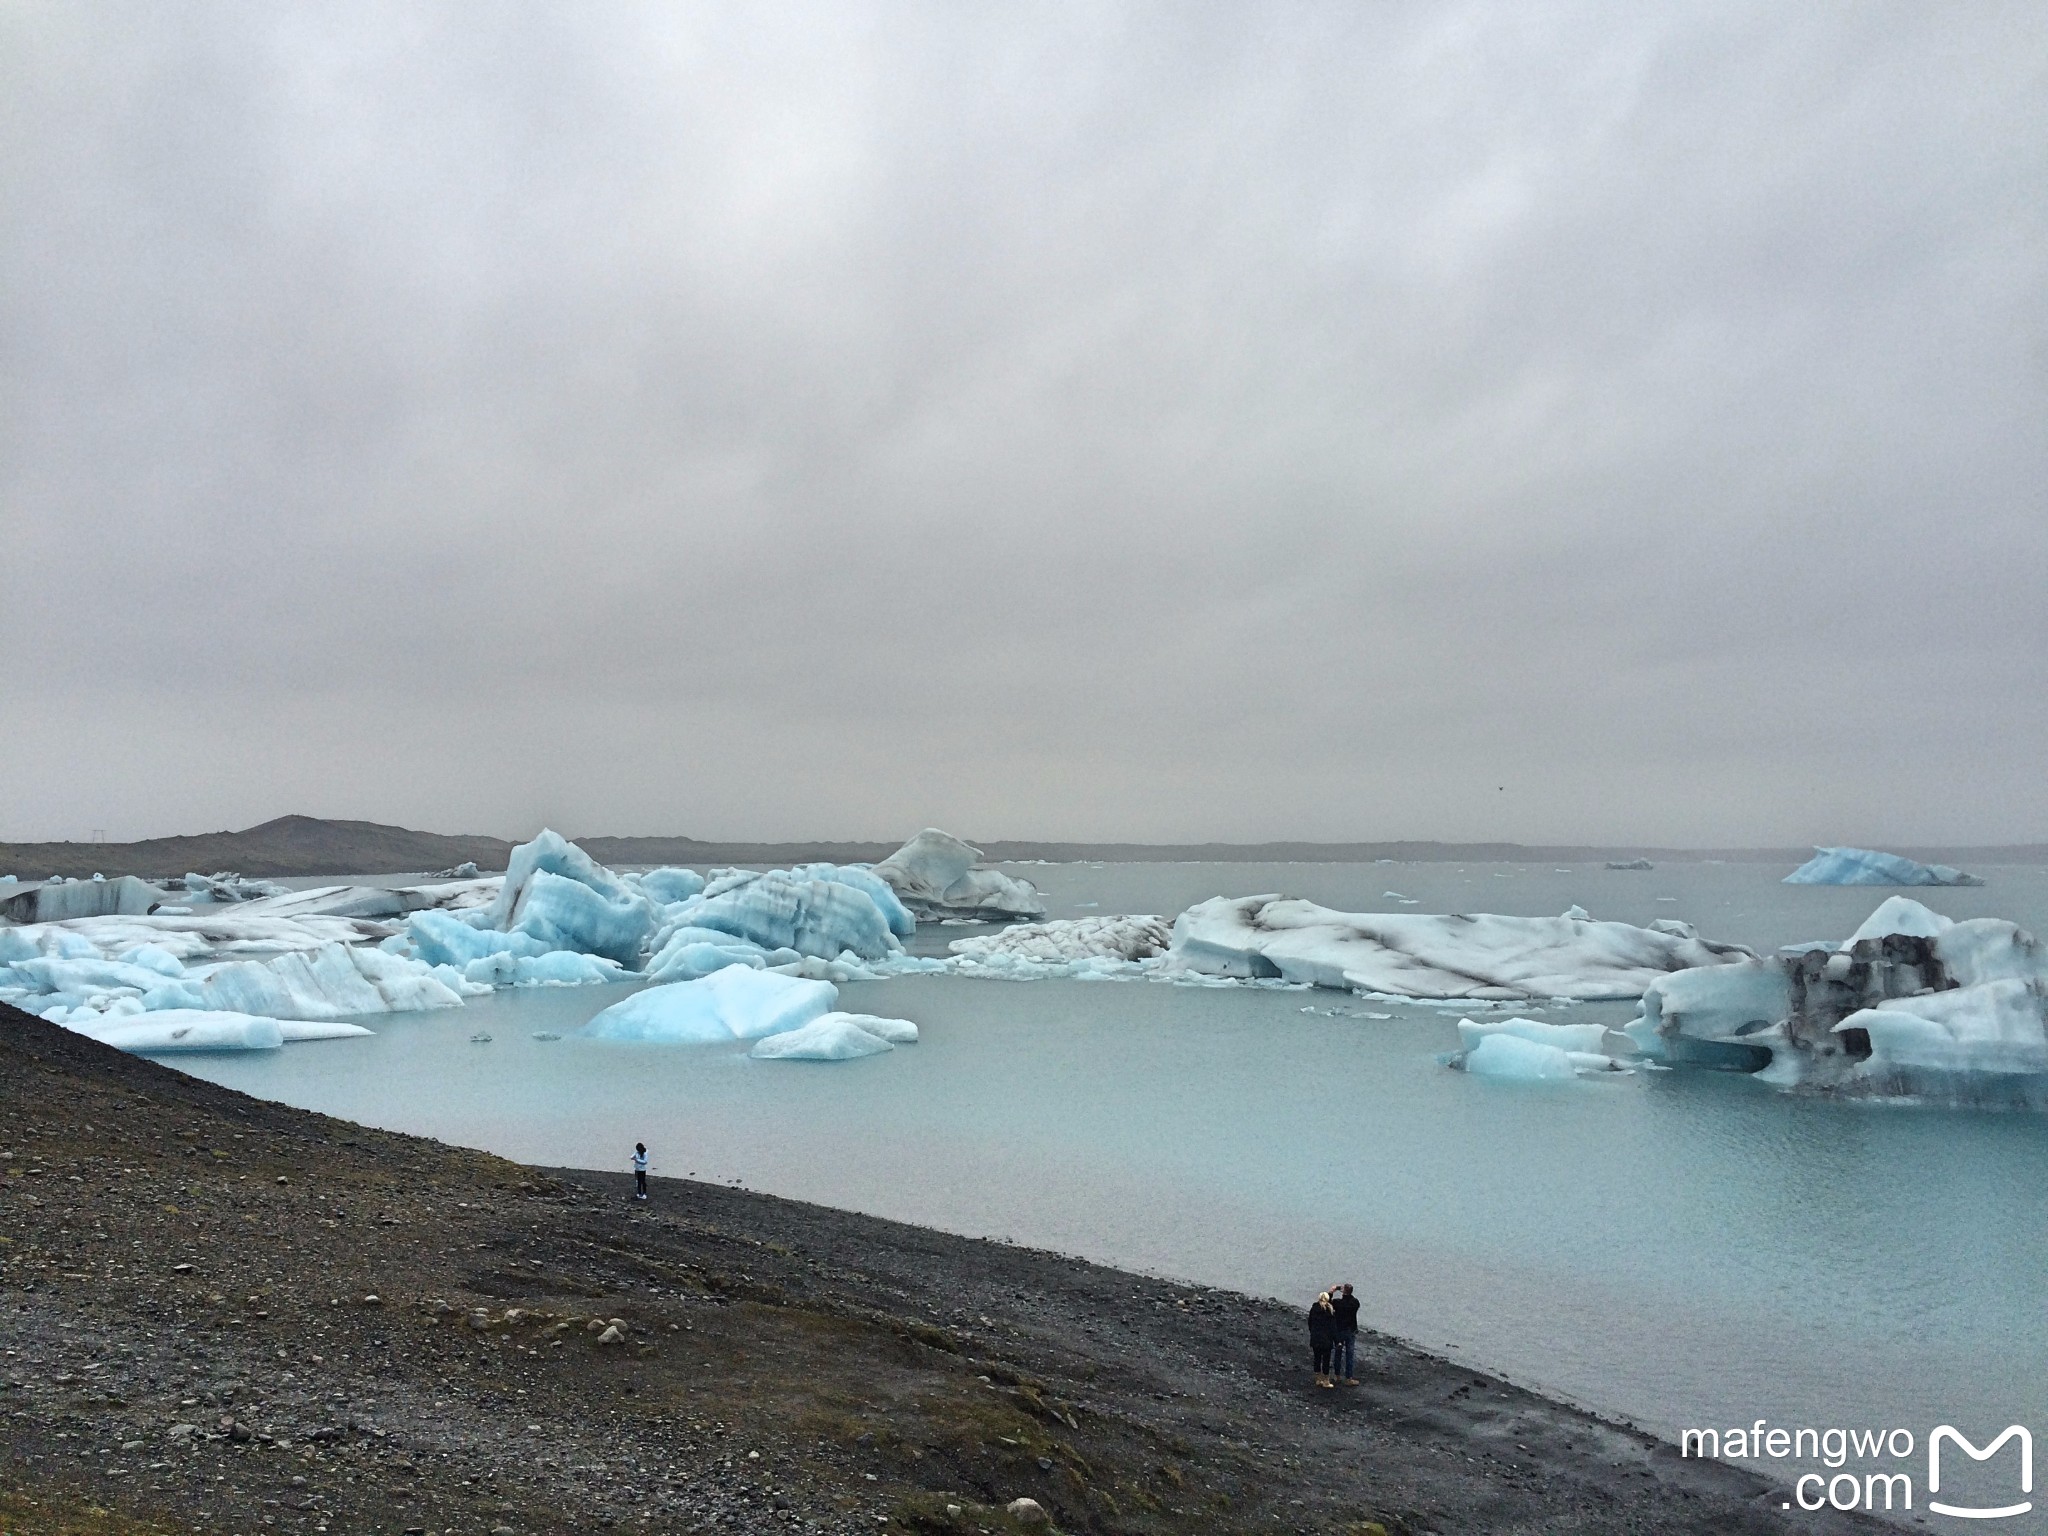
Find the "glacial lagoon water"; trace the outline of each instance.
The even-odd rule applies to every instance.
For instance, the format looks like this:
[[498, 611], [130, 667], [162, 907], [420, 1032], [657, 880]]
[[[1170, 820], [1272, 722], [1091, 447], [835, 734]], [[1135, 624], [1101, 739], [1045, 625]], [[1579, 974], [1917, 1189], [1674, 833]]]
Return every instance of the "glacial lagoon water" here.
[[[1359, 1284], [1369, 1324], [1670, 1435], [1695, 1425], [1907, 1426], [1920, 1439], [1943, 1421], [1977, 1433], [2048, 1421], [2048, 1121], [2041, 1116], [1791, 1099], [1743, 1077], [1657, 1072], [1563, 1084], [1489, 1083], [1443, 1069], [1462, 1009], [1369, 1001], [1329, 992], [1108, 982], [1006, 983], [930, 975], [842, 987], [843, 1007], [916, 1020], [924, 1043], [851, 1064], [752, 1062], [737, 1048], [632, 1046], [573, 1039], [571, 1031], [625, 987], [500, 992], [458, 1011], [369, 1019], [377, 1038], [177, 1062], [182, 1068], [264, 1097], [546, 1164], [621, 1169], [636, 1138], [650, 1143], [657, 1169], [1054, 1249], [1180, 1279], [1299, 1299], [1340, 1278]], [[1208, 895], [1284, 891], [1354, 910], [1555, 913], [1576, 902], [1602, 918], [1691, 920], [1707, 935], [1765, 946], [1845, 935], [1889, 892], [1782, 886], [1774, 866], [1682, 864], [1639, 873], [1541, 865], [1032, 865], [1054, 915], [1177, 910]], [[1991, 868], [1986, 887], [1908, 892], [1952, 917], [1996, 915], [2048, 930], [2048, 869]], [[1631, 1004], [1513, 1009], [1554, 1020], [1624, 1022]], [[972, 929], [932, 928], [918, 936], [927, 950]]]

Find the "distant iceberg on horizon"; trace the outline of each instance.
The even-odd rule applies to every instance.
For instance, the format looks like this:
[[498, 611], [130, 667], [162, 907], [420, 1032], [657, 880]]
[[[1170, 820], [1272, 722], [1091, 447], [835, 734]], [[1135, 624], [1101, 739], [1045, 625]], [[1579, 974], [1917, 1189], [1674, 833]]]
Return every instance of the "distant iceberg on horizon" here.
[[1784, 878], [1785, 884], [1848, 886], [1981, 886], [1982, 879], [1949, 866], [1922, 864], [1899, 855], [1850, 847], [1816, 847], [1814, 857]]

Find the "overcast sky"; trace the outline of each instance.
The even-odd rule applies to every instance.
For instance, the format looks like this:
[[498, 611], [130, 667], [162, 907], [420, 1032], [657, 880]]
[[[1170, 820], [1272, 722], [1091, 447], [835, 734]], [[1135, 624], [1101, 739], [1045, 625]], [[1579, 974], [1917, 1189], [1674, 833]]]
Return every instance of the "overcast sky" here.
[[50, 4], [0, 0], [0, 574], [6, 750], [0, 837], [140, 836], [247, 825], [290, 810], [461, 831], [893, 838], [932, 822], [972, 837], [1974, 842], [2048, 839], [2048, 21], [2038, 3], [1249, 5]]

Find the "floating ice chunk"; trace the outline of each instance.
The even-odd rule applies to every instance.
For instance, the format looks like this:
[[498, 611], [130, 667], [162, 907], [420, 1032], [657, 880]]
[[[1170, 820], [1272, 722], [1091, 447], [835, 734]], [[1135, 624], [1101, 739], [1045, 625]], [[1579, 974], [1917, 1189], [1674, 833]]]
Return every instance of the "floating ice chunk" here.
[[1768, 1048], [1749, 1039], [1786, 1017], [1791, 1005], [1790, 975], [1782, 961], [1758, 959], [1729, 965], [1681, 971], [1657, 979], [1645, 991], [1640, 1015], [1622, 1030], [1644, 1054], [1659, 1060], [1751, 1070], [1768, 1061]]
[[242, 910], [247, 913], [292, 917], [318, 915], [370, 918], [397, 918], [422, 904], [409, 898], [402, 890], [360, 885], [337, 885], [284, 893], [249, 900]]
[[1892, 896], [1883, 901], [1841, 947], [1845, 950], [1851, 949], [1858, 940], [1881, 939], [1887, 935], [1915, 936], [1931, 939], [1939, 937], [1952, 926], [1952, 920], [1929, 909], [1919, 902], [1903, 896]]
[[1459, 1020], [1457, 1025], [1462, 1046], [1468, 1050], [1476, 1049], [1485, 1039], [1500, 1035], [1507, 1035], [1571, 1052], [1603, 1056], [1602, 1048], [1607, 1031], [1603, 1024], [1557, 1024], [1523, 1018], [1479, 1022], [1468, 1018]]
[[1887, 1066], [1953, 1074], [2048, 1075], [2048, 1030], [2044, 1030], [2042, 991], [2038, 985], [2014, 978], [1885, 1002], [1850, 1015], [1835, 1027], [1838, 1034], [1861, 1028], [1868, 1036], [1871, 1052], [1865, 1073], [1880, 1071]]
[[138, 915], [147, 913], [163, 894], [158, 888], [129, 875], [109, 881], [102, 878], [88, 881], [45, 882], [27, 886], [0, 898], [0, 916], [17, 923], [31, 924], [107, 915]]
[[898, 947], [887, 917], [865, 889], [833, 880], [799, 879], [778, 870], [716, 896], [709, 897], [687, 909], [688, 922], [695, 927], [721, 931], [769, 949], [790, 948], [805, 955], [831, 959], [847, 949], [864, 958], [880, 959]]
[[1648, 858], [1637, 858], [1623, 861], [1606, 861], [1605, 869], [1617, 871], [1646, 871], [1655, 868], [1654, 864]]
[[1754, 956], [1745, 948], [1621, 923], [1492, 915], [1346, 914], [1305, 901], [1270, 896], [1214, 899], [1190, 908], [1176, 919], [1166, 971], [1246, 978], [1264, 977], [1403, 998], [1633, 998], [1664, 974], [1696, 966], [1719, 966]]
[[749, 1054], [757, 1059], [849, 1060], [887, 1052], [893, 1049], [891, 1042], [868, 1031], [851, 1014], [829, 1013], [801, 1028], [769, 1036], [758, 1041]]
[[495, 903], [503, 887], [503, 876], [486, 876], [399, 888], [397, 893], [406, 898], [408, 912], [429, 909], [472, 912], [481, 918], [483, 912]]
[[286, 1040], [281, 1022], [275, 1019], [233, 1012], [174, 1010], [119, 1018], [95, 1025], [82, 1025], [65, 1020], [65, 1026], [124, 1052], [151, 1054], [181, 1051], [266, 1050], [279, 1048]]
[[1476, 1076], [1525, 1081], [1574, 1079], [1579, 1071], [1569, 1052], [1556, 1046], [1540, 1043], [1511, 1034], [1493, 1034], [1463, 1055], [1461, 1066], [1466, 1072]]
[[191, 973], [201, 995], [212, 1009], [298, 1020], [330, 1020], [355, 1015], [455, 1006], [463, 1000], [422, 963], [369, 948], [352, 948], [331, 944], [309, 952], [296, 952], [265, 961], [238, 961]]
[[916, 918], [904, 905], [893, 888], [869, 866], [814, 863], [792, 867], [788, 872], [792, 878], [822, 880], [851, 886], [866, 893], [882, 913], [891, 932], [900, 938], [909, 937], [916, 932]]
[[949, 941], [949, 952], [986, 962], [999, 956], [1055, 964], [1094, 959], [1136, 961], [1164, 954], [1172, 935], [1171, 924], [1162, 916], [1132, 915], [1056, 920], [1008, 927], [999, 932]]
[[851, 1020], [868, 1033], [892, 1044], [911, 1044], [920, 1041], [920, 1029], [915, 1023], [903, 1019], [860, 1013], [841, 1013], [836, 1016]]
[[598, 1013], [581, 1031], [591, 1038], [676, 1043], [711, 1042], [752, 1039], [799, 1028], [831, 1010], [838, 996], [831, 983], [790, 977], [733, 965], [696, 980], [652, 986]]
[[1964, 886], [1983, 885], [1983, 880], [1946, 865], [1926, 865], [1894, 854], [1847, 847], [1816, 848], [1814, 857], [1786, 877], [1784, 883], [1827, 885]]
[[557, 950], [534, 956], [518, 956], [507, 953], [490, 954], [468, 962], [461, 973], [466, 981], [488, 987], [598, 984], [628, 979], [631, 975], [614, 961], [573, 951]]
[[686, 929], [671, 938], [647, 968], [648, 980], [661, 983], [699, 979], [733, 964], [759, 968], [766, 965], [765, 951], [750, 942], [719, 933], [715, 940], [701, 936], [716, 930]]
[[161, 985], [166, 978], [162, 972], [150, 967], [96, 958], [39, 958], [15, 961], [8, 969], [11, 977], [37, 991], [59, 992], [68, 991], [85, 992], [97, 988], [131, 988], [146, 992]]
[[515, 925], [535, 875], [544, 872], [583, 886], [612, 902], [629, 898], [632, 894], [621, 880], [582, 850], [550, 829], [545, 829], [534, 839], [513, 849], [499, 894], [487, 912], [485, 926], [508, 931]]
[[188, 873], [182, 881], [184, 889], [195, 894], [204, 895], [219, 903], [237, 903], [268, 897], [291, 895], [290, 888], [278, 882], [245, 878], [237, 872], [221, 871], [210, 876]]
[[115, 957], [122, 963], [154, 971], [163, 976], [175, 978], [184, 975], [184, 966], [177, 956], [160, 944], [141, 944], [129, 948]]
[[849, 951], [834, 959], [803, 955], [791, 961], [772, 964], [767, 967], [781, 974], [841, 984], [852, 981], [875, 981], [885, 979], [885, 973], [872, 968], [869, 963]]
[[973, 915], [994, 918], [1043, 916], [1045, 909], [1041, 897], [1029, 882], [989, 869], [975, 867], [981, 851], [939, 829], [926, 828], [873, 869], [911, 910], [940, 917]]
[[364, 1037], [373, 1035], [374, 1031], [356, 1024], [334, 1021], [278, 1020], [278, 1026], [286, 1044], [327, 1040]]
[[448, 964], [461, 967], [495, 955], [530, 956], [548, 952], [548, 945], [524, 933], [517, 934], [476, 927], [444, 911], [428, 911], [413, 914], [407, 921], [407, 935], [418, 958], [430, 964]]
[[637, 962], [642, 946], [657, 922], [656, 908], [643, 896], [623, 890], [616, 896], [577, 880], [542, 869], [534, 871], [527, 880], [509, 930], [538, 940], [548, 949], [572, 950], [604, 956], [627, 966]]
[[249, 913], [242, 907], [212, 908], [192, 915], [170, 915], [160, 912], [143, 916], [110, 915], [13, 930], [0, 928], [2, 944], [13, 954], [24, 937], [40, 953], [68, 958], [115, 957], [139, 945], [153, 944], [188, 965], [196, 960], [229, 957], [266, 957], [293, 951], [310, 951], [335, 942], [347, 945], [382, 939], [393, 931], [388, 925], [369, 920], [316, 915], [294, 918]]
[[1582, 922], [1591, 921], [1591, 914], [1581, 906], [1574, 904], [1562, 915], [1566, 920]]
[[706, 884], [704, 877], [689, 868], [668, 867], [625, 878], [658, 904], [670, 905], [701, 894]]
[[2025, 931], [1995, 918], [1953, 922], [1906, 898], [1891, 897], [1840, 948], [1805, 946], [1766, 961], [1669, 978], [1645, 995], [1643, 1013], [1626, 1032], [1673, 1063], [1753, 1070], [1775, 1085], [1802, 1091], [1885, 1097], [1916, 1095], [1963, 1103], [2048, 1107], [2048, 951]]

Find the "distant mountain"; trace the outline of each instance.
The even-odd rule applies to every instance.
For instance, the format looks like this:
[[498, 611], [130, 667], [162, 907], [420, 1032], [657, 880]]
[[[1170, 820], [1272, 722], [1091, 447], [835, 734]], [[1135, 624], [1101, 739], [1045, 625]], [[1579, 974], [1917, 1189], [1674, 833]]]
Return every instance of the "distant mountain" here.
[[0, 872], [33, 879], [48, 875], [134, 874], [153, 878], [228, 869], [259, 877], [431, 871], [474, 860], [481, 868], [504, 868], [512, 843], [482, 836], [447, 836], [372, 823], [287, 815], [248, 829], [120, 843], [75, 842], [0, 844]]
[[[241, 831], [152, 839], [130, 843], [0, 843], [0, 872], [33, 879], [49, 875], [132, 874], [155, 878], [230, 869], [259, 878], [425, 872], [473, 862], [486, 871], [504, 869], [513, 843], [493, 837], [436, 834], [387, 825], [292, 815]], [[1589, 862], [1640, 857], [1660, 861], [1716, 860], [1796, 866], [1810, 856], [1811, 848], [1720, 850], [1438, 842], [1332, 843], [1299, 842], [1172, 844], [1007, 841], [981, 843], [989, 860], [1284, 863], [1291, 862]], [[597, 860], [612, 865], [786, 865], [810, 861], [873, 862], [893, 852], [900, 842], [735, 843], [672, 837], [591, 836], [575, 839]], [[1961, 866], [2013, 863], [2048, 864], [2048, 843], [1996, 847], [1892, 848], [1912, 859]]]

